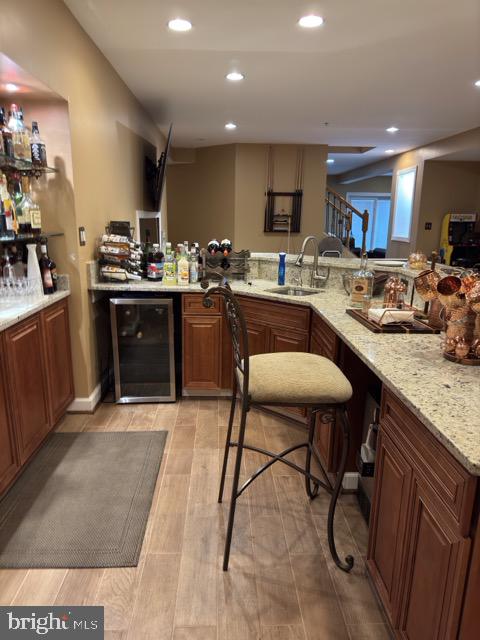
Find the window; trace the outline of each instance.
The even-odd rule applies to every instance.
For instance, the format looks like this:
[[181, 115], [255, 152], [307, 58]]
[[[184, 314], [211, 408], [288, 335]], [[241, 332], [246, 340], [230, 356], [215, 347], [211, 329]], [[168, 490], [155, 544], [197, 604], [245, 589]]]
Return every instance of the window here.
[[405, 242], [410, 242], [416, 177], [416, 167], [411, 167], [397, 172], [394, 209], [391, 240]]
[[[390, 193], [347, 193], [347, 199], [351, 205], [361, 212], [368, 211], [369, 215], [369, 224], [366, 237], [366, 245], [367, 251], [375, 249], [386, 249], [387, 247], [391, 202]], [[354, 214], [352, 222], [352, 229], [351, 234], [354, 238], [357, 247], [361, 245], [362, 235], [362, 220]]]

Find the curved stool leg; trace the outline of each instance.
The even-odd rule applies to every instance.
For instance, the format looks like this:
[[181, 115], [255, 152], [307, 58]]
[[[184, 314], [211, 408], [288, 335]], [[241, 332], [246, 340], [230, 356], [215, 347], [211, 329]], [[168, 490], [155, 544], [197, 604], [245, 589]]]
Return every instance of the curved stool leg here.
[[339, 557], [336, 549], [334, 537], [334, 520], [336, 505], [341, 488], [345, 470], [350, 440], [350, 423], [345, 408], [341, 409], [342, 417], [343, 438], [342, 449], [342, 455], [339, 469], [331, 498], [328, 515], [327, 530], [328, 541], [330, 552], [334, 561], [339, 568], [348, 573], [353, 568], [354, 562], [353, 556], [347, 555], [344, 563]]
[[[310, 474], [311, 470], [312, 447], [313, 443], [315, 430], [316, 412], [314, 411], [310, 411], [309, 420], [308, 447], [307, 445], [305, 470]], [[318, 495], [319, 489], [319, 485], [312, 482], [308, 476], [305, 476], [305, 480], [306, 492], [309, 498], [314, 499]]]
[[246, 423], [247, 409], [245, 398], [242, 397], [242, 409], [239, 433], [237, 450], [233, 480], [230, 506], [224, 553], [223, 566], [224, 571], [228, 570], [229, 559], [235, 512], [241, 466], [241, 462], [242, 458]]
[[223, 498], [224, 485], [227, 467], [230, 448], [231, 437], [233, 425], [236, 402], [237, 387], [236, 376], [235, 376], [232, 390], [232, 394], [228, 427], [227, 431], [224, 455], [222, 469], [220, 485], [219, 491], [218, 502], [221, 503]]

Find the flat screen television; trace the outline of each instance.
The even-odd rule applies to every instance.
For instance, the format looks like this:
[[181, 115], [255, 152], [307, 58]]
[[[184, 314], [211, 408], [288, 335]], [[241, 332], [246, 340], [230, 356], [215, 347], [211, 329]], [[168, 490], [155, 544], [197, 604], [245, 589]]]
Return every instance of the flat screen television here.
[[152, 159], [147, 156], [145, 159], [145, 168], [148, 187], [154, 210], [159, 212], [165, 183], [167, 163], [169, 154], [172, 136], [172, 131], [173, 125], [171, 124], [169, 128], [165, 149], [161, 153], [157, 163], [153, 162]]

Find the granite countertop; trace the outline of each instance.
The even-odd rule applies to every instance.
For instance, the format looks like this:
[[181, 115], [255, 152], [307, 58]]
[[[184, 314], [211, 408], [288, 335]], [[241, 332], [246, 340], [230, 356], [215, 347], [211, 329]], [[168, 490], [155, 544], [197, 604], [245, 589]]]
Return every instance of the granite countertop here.
[[[429, 430], [471, 474], [480, 475], [480, 369], [451, 363], [443, 358], [440, 345], [441, 335], [427, 335], [375, 334], [344, 312], [348, 302], [347, 296], [342, 290], [328, 287], [311, 296], [302, 297], [288, 296], [268, 292], [277, 284], [267, 280], [253, 280], [251, 284], [232, 282], [233, 290], [244, 295], [308, 306], [321, 316], [337, 334], [410, 409]], [[199, 284], [169, 287], [146, 281], [134, 284], [110, 283], [91, 283], [90, 288], [95, 291], [203, 292]]]
[[36, 299], [30, 298], [20, 298], [13, 300], [0, 300], [0, 331], [2, 331], [47, 307], [70, 295], [69, 289], [60, 290], [52, 294], [42, 296]]

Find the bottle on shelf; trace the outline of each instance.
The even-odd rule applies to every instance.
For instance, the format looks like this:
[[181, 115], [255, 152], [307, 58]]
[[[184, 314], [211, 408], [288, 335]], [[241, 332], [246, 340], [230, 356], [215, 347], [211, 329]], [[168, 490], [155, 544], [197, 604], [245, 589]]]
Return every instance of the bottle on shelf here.
[[29, 161], [31, 161], [30, 131], [28, 129], [25, 123], [23, 111], [22, 107], [19, 107], [18, 111], [18, 115], [21, 127], [22, 133], [23, 144], [24, 152], [24, 158]]
[[14, 157], [20, 159], [26, 159], [24, 143], [24, 128], [23, 121], [20, 120], [18, 108], [16, 104], [12, 104], [9, 113], [8, 127], [12, 134]]
[[4, 174], [0, 172], [0, 195], [2, 214], [2, 226], [4, 229], [4, 234], [13, 238], [18, 231], [18, 227], [15, 212], [15, 207], [7, 186], [7, 180]]
[[46, 167], [47, 165], [46, 147], [44, 142], [40, 136], [38, 124], [35, 120], [32, 123], [32, 131], [30, 140], [31, 158], [32, 164], [36, 166], [42, 167]]
[[43, 286], [43, 290], [45, 294], [53, 294], [57, 289], [57, 274], [55, 262], [48, 256], [46, 244], [41, 243], [41, 256], [39, 262]]
[[[19, 203], [15, 197], [16, 203], [17, 218], [19, 227], [19, 233], [27, 234], [32, 232], [32, 212], [35, 208], [35, 204], [32, 200], [30, 193], [30, 180], [28, 176], [22, 176], [21, 181], [21, 189], [19, 193], [21, 196]], [[41, 226], [41, 215], [40, 217], [40, 228]]]
[[3, 107], [0, 107], [0, 129], [2, 138], [3, 148], [3, 153], [10, 158], [14, 158], [14, 150], [12, 134], [6, 122], [5, 111]]
[[364, 296], [372, 296], [374, 281], [374, 273], [368, 269], [368, 257], [366, 251], [362, 256], [359, 270], [354, 271], [351, 278], [351, 286], [350, 301], [353, 307], [363, 307]]

